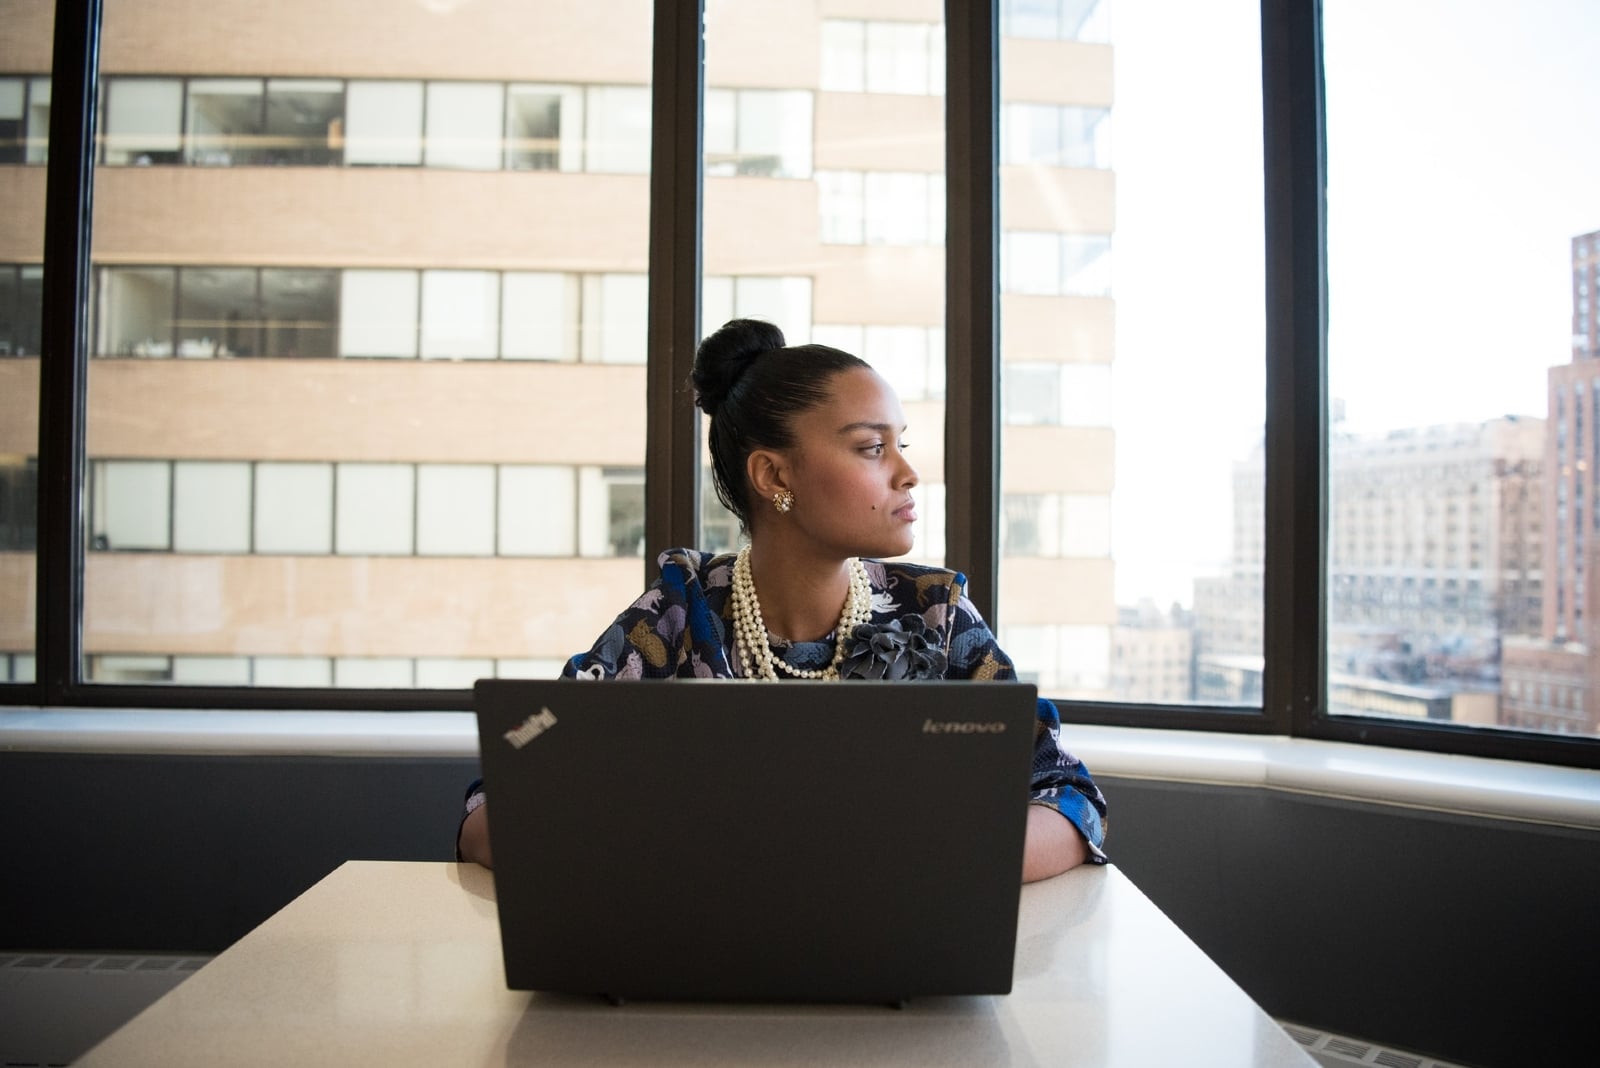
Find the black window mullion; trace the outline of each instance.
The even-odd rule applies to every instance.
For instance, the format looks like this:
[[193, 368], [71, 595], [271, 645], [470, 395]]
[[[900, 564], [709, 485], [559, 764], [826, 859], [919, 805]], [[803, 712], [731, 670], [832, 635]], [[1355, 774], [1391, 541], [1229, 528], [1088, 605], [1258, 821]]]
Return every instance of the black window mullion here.
[[947, 375], [945, 437], [947, 559], [971, 576], [970, 597], [992, 628], [998, 628], [999, 388], [997, 119], [998, 111], [998, 29], [995, 0], [946, 0], [946, 183], [945, 286]]
[[671, 546], [691, 546], [699, 541], [699, 412], [685, 386], [691, 375], [699, 330], [702, 257], [702, 198], [704, 51], [704, 1], [654, 0], [648, 310], [645, 582], [652, 581], [656, 554]]
[[59, 0], [55, 9], [45, 223], [39, 437], [40, 458], [37, 557], [36, 683], [44, 703], [62, 703], [81, 678], [81, 635], [85, 395], [87, 370], [86, 321], [94, 158], [93, 137], [97, 101], [101, 0]]
[[1326, 382], [1325, 166], [1319, 0], [1263, 0], [1261, 10], [1264, 178], [1266, 368], [1265, 531], [1263, 589], [1263, 712], [1277, 731], [1304, 735], [1324, 710], [1326, 686]]

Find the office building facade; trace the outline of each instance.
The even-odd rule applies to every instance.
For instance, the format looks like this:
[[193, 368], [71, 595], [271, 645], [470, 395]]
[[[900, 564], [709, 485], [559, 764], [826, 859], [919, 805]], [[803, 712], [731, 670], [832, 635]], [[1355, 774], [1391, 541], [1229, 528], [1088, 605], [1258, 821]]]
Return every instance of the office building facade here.
[[[258, 5], [222, 0], [208, 5], [107, 3], [102, 54], [90, 303], [84, 644], [90, 680], [256, 685], [457, 688], [485, 675], [551, 675], [637, 595], [647, 574], [643, 487], [652, 38], [649, 5], [633, 1], [390, 5], [376, 0]], [[940, 3], [852, 0], [800, 5], [768, 0], [707, 6], [703, 330], [740, 315], [772, 319], [795, 341], [825, 342], [862, 354], [900, 390], [922, 479], [915, 559], [943, 562], [943, 29]], [[1115, 188], [1108, 149], [1112, 64], [1100, 4], [1068, 3], [1045, 19], [1008, 3], [1002, 136], [1005, 547], [999, 613], [1023, 674], [1060, 693], [1105, 696], [1110, 664], [1113, 307], [1108, 274]], [[48, 13], [7, 2], [12, 35], [0, 50], [0, 132], [11, 133], [0, 174], [15, 208], [0, 225], [0, 301], [10, 301], [0, 387], [6, 499], [27, 500], [37, 487], [38, 315], [50, 61]], [[10, 679], [30, 678], [34, 616], [30, 513], [12, 505], [0, 555], [0, 638]], [[727, 549], [739, 534], [706, 482], [702, 546]]]

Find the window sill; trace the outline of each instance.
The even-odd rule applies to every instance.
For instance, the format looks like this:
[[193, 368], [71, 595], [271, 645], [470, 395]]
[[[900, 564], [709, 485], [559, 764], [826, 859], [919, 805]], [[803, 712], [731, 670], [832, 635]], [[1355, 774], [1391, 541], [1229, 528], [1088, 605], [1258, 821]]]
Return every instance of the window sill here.
[[[1068, 745], [1098, 777], [1264, 788], [1307, 795], [1585, 829], [1600, 829], [1600, 771], [1283, 737], [1068, 724], [1064, 729]], [[0, 710], [0, 751], [57, 753], [452, 758], [476, 759], [478, 748], [472, 713], [282, 712], [12, 708]]]

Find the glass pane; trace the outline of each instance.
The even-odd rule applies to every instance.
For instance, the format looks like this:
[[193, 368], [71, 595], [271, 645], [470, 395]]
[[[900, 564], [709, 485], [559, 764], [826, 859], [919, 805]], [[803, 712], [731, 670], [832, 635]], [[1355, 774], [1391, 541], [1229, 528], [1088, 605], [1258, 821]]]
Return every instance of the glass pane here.
[[[732, 318], [760, 318], [778, 325], [791, 345], [815, 342], [843, 349], [868, 361], [898, 392], [908, 421], [907, 437], [921, 481], [914, 493], [918, 512], [910, 561], [943, 565], [944, 201], [944, 29], [938, 4], [903, 5], [881, 16], [846, 17], [839, 6], [713, 0], [707, 5], [705, 212], [702, 334], [710, 333]], [[718, 502], [708, 467], [702, 473], [701, 546], [710, 549], [735, 548], [741, 537], [737, 520]], [[810, 42], [810, 49], [771, 47], [775, 40]]]
[[[84, 673], [89, 680], [195, 685], [461, 688], [497, 672], [550, 674], [592, 641], [638, 590], [642, 572], [652, 9], [636, 0], [334, 5], [335, 9], [212, 0], [163, 23], [135, 0], [106, 0], [90, 298], [88, 558], [84, 562]], [[0, 667], [10, 674], [31, 654], [39, 261], [44, 185], [34, 133], [48, 116], [49, 5], [13, 5], [6, 55], [35, 55], [0, 77], [0, 164], [18, 172], [5, 218], [11, 253], [0, 269], [0, 413]], [[755, 144], [782, 166], [809, 166], [808, 156], [784, 140]], [[532, 601], [505, 590], [562, 590]], [[767, 85], [778, 107], [794, 87]]]
[[4, 211], [0, 213], [0, 684], [35, 682], [36, 558], [39, 484], [39, 386], [41, 366], [44, 220], [53, 20], [52, 4], [8, 4], [4, 34], [5, 71], [0, 74], [0, 180], [5, 183]]
[[1105, 0], [1003, 0], [1001, 7], [1001, 322], [1003, 415], [1000, 636], [1022, 673], [1052, 696], [1093, 700], [1259, 704], [1263, 475], [1257, 458], [1264, 417], [1260, 51], [1258, 4], [1243, 0], [1197, 6], [1161, 0], [1116, 0], [1114, 25]]
[[[1594, 327], [1600, 267], [1600, 141], [1591, 134], [1600, 106], [1600, 25], [1589, 5], [1537, 0], [1517, 6], [1514, 22], [1481, 0], [1466, 0], [1441, 21], [1407, 5], [1331, 0], [1325, 4], [1330, 322], [1329, 710], [1333, 715], [1435, 720], [1564, 734], [1600, 734], [1600, 695], [1591, 684], [1600, 655], [1596, 490], [1600, 488], [1600, 352]], [[1494, 151], [1485, 151], [1487, 129], [1495, 129]]]

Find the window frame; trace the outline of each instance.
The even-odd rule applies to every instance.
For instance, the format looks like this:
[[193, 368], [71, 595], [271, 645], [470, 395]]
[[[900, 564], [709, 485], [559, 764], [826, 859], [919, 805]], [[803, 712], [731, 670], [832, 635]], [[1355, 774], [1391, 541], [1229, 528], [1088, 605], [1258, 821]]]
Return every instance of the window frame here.
[[[1328, 716], [1326, 639], [1328, 482], [1326, 217], [1320, 0], [1261, 0], [1266, 288], [1266, 431], [1263, 703], [1261, 709], [1063, 702], [1065, 717], [1074, 722], [1273, 734], [1600, 768], [1600, 740], [1447, 724]], [[45, 239], [40, 409], [36, 681], [0, 684], [0, 702], [48, 706], [324, 709], [468, 709], [469, 690], [266, 689], [85, 684], [82, 633], [89, 256], [102, 0], [56, 0]], [[946, 7], [946, 422], [946, 550], [973, 579], [973, 601], [995, 627], [999, 567], [999, 5], [993, 0], [948, 0]], [[700, 321], [704, 61], [703, 2], [654, 1], [652, 65], [647, 398], [646, 579], [656, 547], [695, 543], [701, 512], [699, 413], [677, 387], [690, 373]]]

